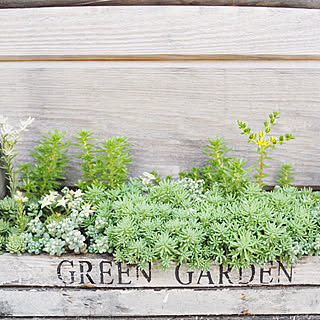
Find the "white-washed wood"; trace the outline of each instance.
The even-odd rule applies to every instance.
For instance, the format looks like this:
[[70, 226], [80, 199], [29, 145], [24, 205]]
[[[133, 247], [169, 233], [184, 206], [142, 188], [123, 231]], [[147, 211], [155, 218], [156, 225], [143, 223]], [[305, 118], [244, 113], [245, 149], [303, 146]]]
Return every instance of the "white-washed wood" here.
[[0, 289], [0, 295], [1, 311], [3, 316], [13, 316], [17, 317], [26, 316], [32, 317], [41, 316], [45, 317], [52, 316], [68, 317], [89, 316], [132, 316], [146, 316], [221, 315], [231, 315], [252, 314], [256, 315], [285, 314], [320, 314], [320, 292], [319, 287], [296, 287], [290, 288], [276, 287], [271, 289], [261, 288], [242, 288], [207, 290], [180, 289], [144, 290], [96, 290], [56, 289], [46, 290], [24, 289], [16, 290]]
[[81, 58], [86, 59], [154, 59], [158, 57], [162, 59], [180, 58], [185, 59], [189, 57], [211, 59], [257, 59], [261, 58], [294, 59], [320, 59], [320, 10], [290, 9], [228, 7], [192, 6], [116, 6], [114, 7], [84, 7], [25, 9], [26, 10], [12, 9], [0, 11], [0, 60], [49, 59]]
[[[223, 320], [318, 320], [320, 319], [319, 315], [260, 315], [256, 316], [248, 315], [250, 316], [238, 315], [239, 316], [231, 315], [223, 316]], [[199, 316], [196, 315], [192, 316], [181, 317], [171, 316], [150, 316], [134, 317], [135, 320], [170, 320], [177, 319], [181, 320], [185, 319], [192, 320], [220, 320], [222, 316], [211, 315], [213, 316]], [[15, 319], [24, 320], [31, 320], [27, 317], [2, 317], [1, 320], [11, 320]], [[32, 320], [46, 320], [59, 319], [58, 317], [32, 317]], [[122, 316], [116, 318], [118, 320], [132, 320], [132, 317]], [[77, 317], [77, 319], [86, 320], [92, 320], [92, 317]], [[105, 320], [109, 318], [103, 317], [95, 317], [95, 320]], [[63, 317], [64, 320], [75, 320], [72, 316], [70, 317]]]
[[[67, 255], [59, 257], [23, 255], [19, 257], [14, 255], [6, 254], [0, 256], [0, 316], [5, 317], [105, 317], [111, 316], [128, 317], [178, 316], [251, 315], [290, 315], [294, 314], [305, 315], [319, 314], [320, 284], [319, 257], [305, 257], [298, 261], [294, 267], [290, 284], [287, 276], [282, 272], [279, 283], [277, 277], [273, 278], [274, 282], [262, 284], [253, 280], [249, 285], [234, 285], [226, 283], [223, 287], [203, 283], [177, 286], [172, 279], [173, 268], [165, 273], [158, 269], [153, 269], [150, 283], [134, 279], [136, 271], [134, 266], [122, 265], [122, 280], [125, 284], [95, 285], [89, 282], [81, 285], [75, 283], [71, 286], [67, 284], [63, 284], [57, 276], [57, 268], [60, 262], [64, 260], [64, 265], [60, 273], [63, 277], [65, 272], [76, 271], [82, 261], [84, 274], [86, 278], [88, 262], [93, 266], [89, 274], [92, 279], [96, 279], [96, 269], [99, 264], [113, 261], [103, 256], [93, 255]], [[270, 280], [273, 275], [274, 270], [266, 266], [263, 273], [264, 280]], [[126, 279], [126, 267], [130, 268], [129, 275]], [[108, 274], [109, 268], [104, 268], [105, 276]], [[209, 269], [213, 276], [215, 270]], [[191, 270], [185, 270], [180, 274], [182, 278], [184, 272]], [[71, 260], [74, 268], [68, 268], [71, 264]], [[203, 275], [204, 281], [209, 278]], [[194, 276], [200, 271], [195, 270]], [[231, 280], [234, 274], [229, 274]], [[111, 280], [105, 277], [104, 281]], [[80, 279], [75, 275], [74, 279]]]
[[[318, 320], [320, 319], [319, 315], [262, 315], [254, 316], [250, 315], [246, 316], [242, 315], [229, 315], [223, 316], [223, 320]], [[192, 316], [181, 317], [171, 316], [150, 316], [134, 317], [135, 320], [139, 319], [142, 320], [170, 320], [177, 319], [181, 320], [185, 319], [192, 320], [220, 320], [222, 316], [211, 315], [213, 316], [199, 316], [196, 315]], [[30, 317], [2, 317], [1, 320], [11, 320], [15, 319], [24, 320], [30, 320]], [[32, 317], [32, 320], [45, 320], [60, 319], [57, 317], [43, 317]], [[116, 318], [118, 320], [132, 320], [132, 317], [122, 316]], [[92, 320], [92, 317], [77, 317], [77, 319], [86, 320]], [[109, 318], [103, 317], [95, 317], [95, 320], [105, 320]], [[75, 320], [72, 316], [70, 317], [62, 317], [66, 320]]]
[[0, 8], [27, 8], [38, 7], [61, 6], [101, 5], [195, 5], [218, 6], [251, 6], [274, 7], [306, 8], [316, 9], [320, 8], [320, 0], [280, 0], [282, 1], [274, 0], [261, 1], [249, 0], [88, 0], [16, 0], [0, 0]]
[[[128, 136], [133, 146], [133, 154], [132, 175], [140, 175], [145, 171], [157, 170], [160, 174], [177, 176], [179, 171], [206, 164], [206, 159], [201, 150], [207, 143], [207, 137], [224, 136], [234, 150], [230, 155], [249, 158], [249, 164], [253, 164], [257, 159], [254, 146], [247, 143], [246, 137], [240, 135], [240, 131], [237, 127], [237, 120], [247, 121], [248, 125], [258, 130], [273, 110], [279, 110], [281, 118], [274, 130], [276, 135], [290, 132], [297, 138], [269, 153], [275, 159], [270, 163], [274, 168], [266, 171], [272, 175], [265, 181], [270, 184], [275, 184], [276, 170], [282, 162], [293, 163], [297, 173], [295, 182], [299, 185], [320, 185], [320, 164], [318, 160], [320, 152], [320, 89], [320, 62], [316, 61], [277, 61], [225, 61], [177, 62], [51, 62], [0, 63], [0, 112], [5, 114], [12, 121], [32, 116], [36, 118], [32, 128], [21, 137], [23, 141], [17, 148], [22, 150], [17, 159], [20, 163], [30, 159], [27, 155], [43, 134], [52, 129], [66, 130], [69, 138], [80, 128], [92, 129], [101, 139], [116, 135]], [[74, 183], [79, 175], [73, 161], [68, 177], [68, 183]], [[71, 148], [69, 155], [76, 153], [75, 148]]]
[[295, 265], [287, 266], [277, 262], [267, 264], [262, 268], [256, 265], [242, 271], [229, 269], [225, 266], [221, 266], [213, 263], [211, 268], [207, 271], [193, 270], [185, 266], [179, 267], [173, 266], [164, 272], [157, 264], [149, 266], [143, 272], [135, 265], [119, 264], [112, 259], [104, 256], [92, 255], [81, 256], [67, 255], [60, 257], [24, 255], [20, 257], [15, 255], [6, 254], [0, 256], [1, 267], [0, 272], [0, 287], [80, 287], [103, 288], [137, 288], [141, 287], [160, 288], [176, 287], [180, 288], [199, 287], [208, 287], [213, 288], [217, 287], [252, 286], [266, 286], [282, 285], [286, 286], [299, 285], [320, 285], [320, 271], [318, 267], [320, 261], [320, 257], [305, 257], [298, 261]]

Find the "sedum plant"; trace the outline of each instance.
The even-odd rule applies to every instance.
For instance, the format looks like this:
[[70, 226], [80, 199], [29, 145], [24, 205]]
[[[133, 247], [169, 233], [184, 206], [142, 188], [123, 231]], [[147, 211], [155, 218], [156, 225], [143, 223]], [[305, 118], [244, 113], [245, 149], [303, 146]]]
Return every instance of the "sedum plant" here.
[[204, 189], [206, 190], [210, 189], [213, 185], [217, 184], [227, 192], [240, 192], [250, 181], [249, 173], [252, 171], [251, 167], [244, 168], [246, 161], [240, 158], [231, 158], [227, 157], [227, 153], [232, 149], [228, 147], [228, 143], [222, 138], [217, 137], [213, 139], [209, 139], [209, 143], [203, 151], [209, 158], [207, 160], [210, 164], [201, 168], [194, 168], [189, 172], [179, 172], [180, 178], [188, 177], [194, 180], [204, 180]]
[[278, 171], [277, 182], [284, 186], [287, 186], [291, 184], [294, 179], [293, 175], [295, 174], [294, 170], [291, 164], [288, 164], [284, 163]]
[[280, 186], [276, 186], [273, 191], [267, 192], [262, 189], [265, 168], [266, 150], [291, 139], [292, 135], [276, 138], [270, 136], [270, 128], [278, 117], [278, 113], [272, 113], [263, 132], [251, 135], [251, 129], [239, 121], [239, 125], [252, 142], [257, 144], [260, 157], [256, 181], [249, 180], [250, 167], [245, 169], [245, 160], [236, 158], [230, 158], [228, 144], [221, 138], [210, 139], [203, 151], [208, 157], [208, 165], [181, 174], [180, 180], [162, 179], [154, 172], [146, 173], [141, 177], [127, 179], [130, 160], [128, 138], [115, 137], [98, 144], [91, 131], [79, 130], [75, 145], [81, 150], [78, 155], [83, 179], [78, 183], [79, 189], [60, 188], [60, 182], [64, 177], [68, 158], [64, 155], [69, 143], [62, 141], [64, 134], [57, 131], [50, 132], [35, 150], [33, 154], [35, 162], [22, 166], [23, 188], [30, 199], [20, 191], [0, 201], [0, 252], [39, 254], [45, 252], [51, 255], [61, 255], [65, 253], [96, 253], [113, 255], [115, 260], [138, 265], [142, 268], [158, 260], [165, 270], [173, 264], [187, 264], [193, 268], [208, 269], [213, 262], [224, 264], [237, 268], [243, 268], [253, 264], [263, 264], [278, 259], [291, 264], [303, 255], [320, 254], [320, 194], [309, 189], [300, 190], [290, 185], [292, 173], [291, 165], [284, 165], [279, 176]]
[[264, 122], [264, 130], [257, 133], [252, 133], [251, 128], [248, 127], [247, 124], [238, 120], [238, 125], [241, 130], [241, 134], [245, 135], [249, 138], [248, 143], [252, 142], [257, 145], [257, 152], [259, 155], [259, 159], [256, 166], [257, 174], [253, 177], [255, 177], [260, 186], [263, 185], [263, 178], [268, 176], [264, 171], [265, 168], [267, 168], [265, 161], [267, 159], [272, 159], [267, 156], [267, 150], [271, 148], [274, 149], [276, 145], [281, 144], [295, 138], [293, 138], [292, 134], [286, 134], [277, 138], [273, 137], [270, 133], [271, 127], [275, 125], [275, 121], [279, 118], [279, 112], [274, 112], [269, 115], [269, 121]]
[[23, 238], [21, 238], [19, 234], [13, 233], [8, 238], [6, 244], [6, 250], [11, 253], [15, 253], [16, 254], [21, 255], [21, 253], [25, 252], [26, 247], [24, 242]]
[[2, 200], [0, 200], [0, 218], [1, 218], [11, 223], [13, 223], [17, 220], [16, 219], [18, 212], [18, 205], [17, 201], [13, 198], [7, 196]]
[[35, 147], [31, 154], [33, 161], [20, 166], [22, 184], [21, 189], [25, 191], [27, 196], [30, 197], [33, 195], [39, 197], [47, 193], [52, 190], [56, 190], [61, 186], [61, 182], [67, 178], [65, 177], [67, 164], [70, 160], [66, 155], [67, 149], [70, 143], [63, 141], [66, 132], [60, 132], [56, 129], [55, 131], [51, 131], [46, 135], [43, 136], [44, 139], [40, 141], [39, 145]]
[[[95, 218], [85, 231], [89, 241], [89, 253], [112, 253], [117, 261], [137, 263], [143, 268], [148, 262], [159, 261], [166, 270], [171, 264], [185, 263], [198, 268], [208, 268], [213, 261], [240, 268], [256, 263], [261, 265], [279, 258], [285, 262], [294, 262], [303, 254], [317, 254], [320, 250], [318, 232], [320, 228], [320, 194], [311, 192], [306, 189], [300, 191], [294, 187], [278, 187], [272, 192], [265, 192], [256, 184], [250, 184], [234, 197], [226, 196], [225, 192], [217, 185], [204, 193], [202, 183], [198, 184], [187, 179], [183, 181], [166, 181], [150, 187], [148, 193], [142, 192], [143, 186], [134, 183], [132, 193], [122, 192], [127, 188], [120, 188], [116, 199], [110, 200], [109, 196], [97, 205]], [[187, 195], [194, 194], [193, 198]]]
[[131, 162], [131, 156], [129, 152], [130, 148], [128, 143], [128, 139], [124, 137], [113, 137], [109, 139], [105, 139], [103, 143], [96, 143], [92, 132], [85, 130], [80, 130], [75, 138], [77, 142], [74, 145], [78, 147], [82, 152], [76, 156], [82, 161], [79, 163], [82, 173], [82, 178], [78, 182], [78, 187], [84, 190], [89, 186], [93, 184], [98, 185], [104, 185], [109, 188], [115, 188], [123, 184], [128, 178], [128, 166]]
[[66, 252], [83, 253], [87, 251], [87, 245], [82, 226], [89, 220], [94, 213], [95, 207], [84, 200], [84, 195], [80, 189], [74, 191], [65, 187], [60, 195], [57, 191], [52, 191], [47, 194], [40, 200], [35, 203], [32, 203], [26, 208], [27, 214], [30, 218], [26, 230], [20, 235], [24, 240], [27, 252], [32, 253], [39, 254], [43, 251], [53, 255], [60, 255]]

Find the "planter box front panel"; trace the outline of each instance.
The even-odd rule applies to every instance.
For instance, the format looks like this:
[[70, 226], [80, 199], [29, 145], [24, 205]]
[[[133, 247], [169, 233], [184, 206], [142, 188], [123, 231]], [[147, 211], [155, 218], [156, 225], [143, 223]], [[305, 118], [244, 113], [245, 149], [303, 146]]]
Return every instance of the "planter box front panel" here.
[[17, 317], [22, 316], [34, 317], [39, 316], [51, 317], [86, 316], [126, 316], [130, 317], [147, 316], [158, 316], [227, 315], [261, 315], [320, 314], [320, 273], [318, 268], [320, 257], [305, 257], [295, 265], [286, 266], [278, 262], [261, 267], [256, 265], [244, 270], [231, 270], [226, 267], [214, 263], [208, 271], [192, 270], [184, 266], [175, 266], [164, 272], [158, 265], [149, 266], [144, 270], [140, 270], [137, 266], [120, 263], [103, 256], [87, 255], [83, 256], [69, 255], [58, 257], [25, 255], [20, 257], [6, 254], [0, 257], [1, 268], [0, 273], [0, 304], [1, 315]]

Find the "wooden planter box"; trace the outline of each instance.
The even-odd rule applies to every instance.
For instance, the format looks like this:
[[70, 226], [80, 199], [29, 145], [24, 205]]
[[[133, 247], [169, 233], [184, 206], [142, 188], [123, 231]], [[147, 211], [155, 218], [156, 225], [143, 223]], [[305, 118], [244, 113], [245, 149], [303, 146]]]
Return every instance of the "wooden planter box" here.
[[278, 262], [267, 265], [263, 268], [254, 265], [245, 270], [231, 271], [225, 266], [214, 264], [209, 271], [191, 270], [185, 267], [175, 266], [165, 272], [153, 264], [143, 271], [136, 266], [118, 263], [103, 255], [67, 255], [60, 257], [24, 255], [20, 256], [5, 254], [0, 256], [0, 317], [130, 317], [135, 318], [140, 317], [201, 316], [206, 317], [210, 316], [271, 315], [320, 315], [320, 274], [319, 270], [320, 257], [304, 257], [297, 264], [288, 267]]

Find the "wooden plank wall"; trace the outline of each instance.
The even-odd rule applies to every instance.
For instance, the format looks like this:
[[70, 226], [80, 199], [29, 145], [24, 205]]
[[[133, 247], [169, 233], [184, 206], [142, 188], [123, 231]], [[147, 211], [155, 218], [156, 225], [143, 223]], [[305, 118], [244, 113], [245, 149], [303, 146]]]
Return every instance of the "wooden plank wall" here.
[[[195, 6], [92, 6], [88, 7], [73, 7], [10, 9], [0, 10], [0, 111], [13, 121], [31, 116], [36, 119], [30, 131], [24, 134], [17, 162], [29, 160], [29, 151], [48, 129], [66, 130], [69, 138], [80, 128], [92, 129], [101, 139], [116, 135], [128, 136], [133, 148], [132, 175], [140, 175], [145, 171], [156, 170], [162, 175], [178, 176], [179, 171], [206, 164], [201, 148], [206, 145], [208, 137], [223, 136], [233, 148], [232, 156], [246, 157], [249, 165], [256, 162], [255, 150], [240, 133], [236, 124], [237, 120], [247, 121], [250, 126], [258, 130], [272, 111], [277, 110], [282, 114], [279, 124], [275, 129], [275, 134], [290, 132], [297, 138], [269, 154], [274, 157], [267, 184], [275, 184], [276, 169], [283, 162], [291, 162], [297, 171], [296, 185], [320, 186], [320, 129], [320, 10], [273, 8]], [[72, 184], [78, 179], [77, 169], [72, 161], [67, 183]], [[320, 1], [300, 1], [300, 6], [317, 7]], [[10, 2], [1, 0], [0, 5], [5, 8]], [[17, 7], [22, 2], [12, 1]], [[24, 1], [30, 5], [34, 1]], [[70, 154], [77, 152], [71, 148]], [[257, 5], [252, 2], [246, 5]]]

